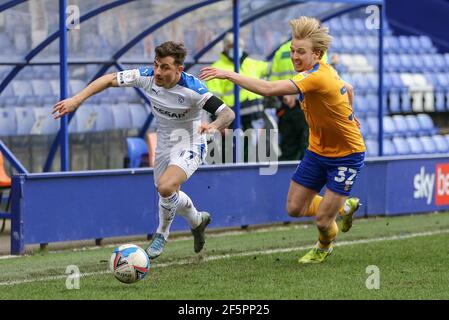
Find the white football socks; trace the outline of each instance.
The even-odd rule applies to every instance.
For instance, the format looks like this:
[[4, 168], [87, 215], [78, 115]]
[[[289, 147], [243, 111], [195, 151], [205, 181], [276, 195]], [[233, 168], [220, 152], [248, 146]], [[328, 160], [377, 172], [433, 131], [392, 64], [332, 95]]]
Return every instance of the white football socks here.
[[178, 192], [177, 194], [176, 192], [168, 197], [162, 197], [159, 193], [159, 224], [156, 232], [162, 234], [167, 241], [169, 234], [169, 230], [172, 222], [173, 222], [179, 202]]
[[192, 229], [194, 229], [200, 225], [201, 221], [201, 214], [198, 212], [189, 196], [182, 191], [179, 191], [179, 202], [178, 207], [176, 213], [182, 216], [187, 220], [190, 225]]

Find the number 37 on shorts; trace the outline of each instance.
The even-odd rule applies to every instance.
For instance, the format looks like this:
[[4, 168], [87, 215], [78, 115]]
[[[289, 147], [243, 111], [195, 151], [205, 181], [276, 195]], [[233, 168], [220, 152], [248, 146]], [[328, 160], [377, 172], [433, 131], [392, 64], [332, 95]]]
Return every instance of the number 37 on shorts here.
[[341, 166], [337, 168], [336, 176], [334, 176], [334, 181], [338, 183], [344, 183], [344, 190], [348, 192], [351, 188], [357, 176], [358, 172], [358, 170], [351, 168]]

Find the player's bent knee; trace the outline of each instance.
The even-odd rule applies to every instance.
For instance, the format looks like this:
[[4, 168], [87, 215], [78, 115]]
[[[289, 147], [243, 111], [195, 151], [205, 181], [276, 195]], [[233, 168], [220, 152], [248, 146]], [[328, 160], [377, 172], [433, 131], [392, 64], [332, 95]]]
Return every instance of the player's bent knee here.
[[334, 219], [331, 219], [327, 217], [317, 217], [316, 220], [316, 224], [317, 228], [321, 231], [325, 231], [329, 228], [332, 223]]
[[175, 183], [168, 181], [162, 181], [158, 183], [157, 190], [159, 194], [163, 197], [168, 197], [178, 190], [178, 185]]
[[288, 215], [292, 217], [301, 217], [305, 215], [305, 209], [303, 206], [299, 206], [295, 204], [289, 203], [287, 203], [287, 207], [286, 207]]

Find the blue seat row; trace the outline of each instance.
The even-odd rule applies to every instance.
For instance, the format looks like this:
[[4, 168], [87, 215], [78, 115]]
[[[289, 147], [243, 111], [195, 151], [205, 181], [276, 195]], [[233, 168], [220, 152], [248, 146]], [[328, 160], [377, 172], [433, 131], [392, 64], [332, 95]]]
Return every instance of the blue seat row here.
[[415, 53], [409, 54], [405, 54], [388, 54], [384, 55], [384, 67], [386, 72], [408, 72], [412, 73], [429, 72], [444, 72], [449, 70], [449, 61], [447, 60], [445, 55], [436, 53], [430, 54], [421, 54]]
[[[384, 36], [384, 54], [433, 54], [437, 52], [436, 47], [434, 47], [430, 38], [426, 36]], [[377, 54], [379, 46], [378, 36], [376, 34], [370, 35], [363, 33], [353, 35], [349, 33], [334, 35], [332, 45], [331, 47], [333, 51], [340, 53], [348, 53]]]
[[[383, 121], [383, 127], [384, 137], [388, 138], [395, 137], [405, 137], [434, 135], [438, 133], [438, 129], [434, 124], [431, 117], [427, 114], [423, 113], [424, 114], [412, 115], [402, 115], [384, 116]], [[370, 139], [376, 139], [378, 134], [378, 117], [369, 117], [367, 118], [359, 118], [361, 125], [361, 132], [364, 137]]]
[[[378, 31], [374, 28], [370, 28], [372, 27], [366, 25], [367, 19], [357, 18], [341, 17], [337, 17], [332, 19], [324, 23], [329, 27], [331, 34], [336, 36], [343, 35], [363, 35], [370, 34], [376, 35]], [[385, 31], [386, 34], [390, 34], [391, 31], [386, 23]]]
[[[140, 104], [92, 105], [85, 104], [82, 108], [78, 109], [69, 126], [69, 133], [75, 133], [98, 132], [109, 130], [116, 130], [137, 129], [141, 128], [148, 116], [148, 110]], [[38, 108], [15, 107], [13, 108], [4, 108], [0, 109], [0, 136], [36, 135], [55, 134], [59, 129], [59, 121], [53, 119], [51, 115], [51, 108], [42, 107]]]
[[[428, 154], [449, 153], [449, 135], [431, 135], [433, 136], [409, 137], [394, 137], [390, 139], [387, 138], [383, 140], [383, 152], [385, 156], [410, 155]], [[378, 149], [379, 149], [377, 140], [371, 139], [365, 141], [367, 152], [367, 156], [378, 156]]]
[[[59, 81], [55, 80], [47, 81], [49, 80], [14, 80], [5, 88], [0, 97], [0, 107], [18, 106], [31, 107], [42, 106], [49, 107], [54, 105], [59, 99], [60, 94]], [[113, 104], [129, 102], [134, 103], [141, 101], [133, 88], [126, 88], [119, 90], [113, 88], [92, 97], [88, 102], [96, 104], [105, 103]], [[80, 80], [69, 80], [68, 95], [71, 96], [79, 92], [85, 87], [85, 83]]]

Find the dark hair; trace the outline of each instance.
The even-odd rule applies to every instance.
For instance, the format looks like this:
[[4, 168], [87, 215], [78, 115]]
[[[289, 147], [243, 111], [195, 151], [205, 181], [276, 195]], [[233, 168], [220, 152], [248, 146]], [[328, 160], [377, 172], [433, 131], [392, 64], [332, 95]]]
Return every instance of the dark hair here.
[[187, 51], [185, 47], [182, 43], [177, 43], [172, 41], [168, 41], [160, 45], [155, 48], [156, 58], [164, 58], [168, 56], [173, 57], [176, 64], [178, 65], [182, 65], [187, 54]]

